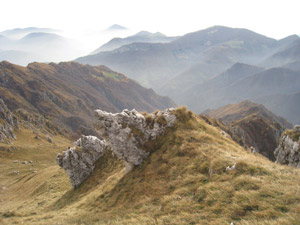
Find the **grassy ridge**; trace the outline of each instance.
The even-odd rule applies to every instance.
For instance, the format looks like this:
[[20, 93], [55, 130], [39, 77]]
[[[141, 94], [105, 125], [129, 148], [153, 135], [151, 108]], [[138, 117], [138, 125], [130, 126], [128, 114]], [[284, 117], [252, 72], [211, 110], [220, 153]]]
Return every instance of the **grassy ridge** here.
[[[3, 224], [19, 223], [24, 222], [32, 224], [178, 224], [228, 224], [232, 221], [236, 224], [299, 224], [300, 214], [300, 171], [294, 168], [274, 164], [262, 156], [247, 152], [236, 143], [220, 134], [220, 130], [207, 124], [204, 120], [196, 115], [182, 108], [176, 110], [178, 121], [174, 127], [167, 130], [165, 135], [161, 136], [155, 141], [146, 144], [145, 148], [153, 154], [140, 166], [125, 175], [124, 164], [109, 152], [98, 162], [96, 170], [90, 178], [76, 190], [72, 190], [63, 171], [53, 164], [47, 165], [31, 177], [27, 174], [24, 178], [31, 189], [30, 194], [20, 198], [12, 198], [5, 200], [5, 204], [1, 204], [2, 220]], [[20, 181], [12, 183], [12, 177], [3, 177], [1, 181], [11, 181], [9, 188], [18, 187]], [[236, 162], [236, 169], [226, 172], [226, 166], [233, 166]], [[10, 217], [4, 215], [5, 210], [9, 210], [15, 214]], [[1, 157], [1, 164], [6, 162], [13, 166], [11, 161], [7, 162], [7, 157]], [[20, 192], [16, 191], [14, 195], [19, 196]], [[6, 196], [1, 192], [1, 199]], [[34, 153], [28, 150], [33, 157]], [[57, 145], [56, 149], [63, 147]]]

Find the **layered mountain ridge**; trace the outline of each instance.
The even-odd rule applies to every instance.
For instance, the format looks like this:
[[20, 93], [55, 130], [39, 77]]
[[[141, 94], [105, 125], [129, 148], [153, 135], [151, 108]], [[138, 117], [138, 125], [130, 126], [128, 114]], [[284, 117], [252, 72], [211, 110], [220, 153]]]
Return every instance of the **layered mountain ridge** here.
[[178, 37], [167, 37], [167, 36], [163, 34], [158, 32], [156, 33], [152, 33], [145, 31], [141, 31], [134, 35], [124, 38], [114, 38], [108, 42], [92, 52], [91, 55], [97, 54], [101, 52], [107, 51], [111, 51], [123, 46], [137, 42], [148, 43], [165, 43], [170, 42], [176, 39]]
[[153, 111], [157, 109], [164, 109], [175, 105], [169, 98], [156, 95], [153, 90], [144, 88], [134, 81], [119, 73], [113, 71], [106, 67], [102, 66], [94, 67], [81, 65], [77, 63], [70, 62], [55, 64], [32, 63], [25, 67], [18, 66], [7, 62], [0, 62], [0, 94], [7, 105], [12, 111], [21, 108], [31, 112], [37, 112], [44, 116], [52, 118], [56, 124], [60, 124], [64, 127], [68, 128], [75, 132], [82, 126], [87, 127], [91, 126], [94, 115], [94, 110], [98, 108], [113, 112], [118, 112], [126, 108], [130, 109], [134, 108], [141, 111]]
[[123, 72], [144, 85], [153, 88], [159, 93], [170, 96], [177, 104], [186, 106], [194, 111], [199, 113], [207, 109], [217, 108], [227, 104], [237, 103], [247, 99], [262, 104], [277, 114], [295, 124], [299, 123], [299, 102], [296, 98], [300, 91], [299, 86], [299, 48], [300, 38], [295, 34], [279, 40], [273, 39], [246, 29], [224, 27], [220, 26], [215, 26], [206, 29], [184, 35], [169, 43], [135, 43], [124, 45], [117, 49], [79, 58], [75, 61], [94, 65], [101, 64], [108, 65], [117, 70]]
[[[124, 50], [108, 52], [84, 57], [77, 59], [76, 61], [93, 65], [104, 64], [109, 66], [119, 71], [127, 72], [126, 74], [144, 84], [152, 86], [158, 85], [158, 89], [163, 85], [158, 81], [158, 77], [169, 80], [178, 76], [182, 73], [188, 74], [194, 76], [188, 71], [196, 67], [199, 72], [195, 75], [201, 82], [201, 77], [205, 76], [212, 77], [228, 68], [237, 62], [252, 64], [258, 63], [278, 48], [285, 43], [275, 40], [245, 29], [236, 29], [219, 26], [215, 26], [203, 30], [187, 34], [169, 43], [161, 44], [148, 44], [146, 43], [138, 45], [134, 43], [128, 46], [125, 54]], [[208, 74], [200, 69], [204, 65], [210, 68], [216, 67], [216, 74]], [[126, 62], [124, 58], [131, 59]], [[143, 62], [141, 66], [137, 63]], [[215, 65], [210, 67], [211, 63]]]

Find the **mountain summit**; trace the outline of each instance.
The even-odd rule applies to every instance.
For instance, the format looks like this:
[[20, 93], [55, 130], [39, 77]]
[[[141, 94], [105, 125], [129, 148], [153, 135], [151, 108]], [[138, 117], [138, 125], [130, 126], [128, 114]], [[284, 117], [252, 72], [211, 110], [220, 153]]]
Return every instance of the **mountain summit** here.
[[92, 52], [91, 55], [97, 54], [101, 52], [107, 51], [111, 51], [126, 45], [138, 42], [147, 43], [167, 43], [172, 41], [176, 39], [176, 37], [168, 37], [161, 33], [157, 32], [158, 33], [153, 33], [145, 31], [141, 31], [134, 35], [126, 37], [127, 38], [114, 38], [108, 42], [104, 44], [97, 49]]
[[105, 30], [106, 31], [122, 31], [127, 30], [129, 29], [125, 27], [117, 24], [113, 24], [115, 25], [112, 25]]

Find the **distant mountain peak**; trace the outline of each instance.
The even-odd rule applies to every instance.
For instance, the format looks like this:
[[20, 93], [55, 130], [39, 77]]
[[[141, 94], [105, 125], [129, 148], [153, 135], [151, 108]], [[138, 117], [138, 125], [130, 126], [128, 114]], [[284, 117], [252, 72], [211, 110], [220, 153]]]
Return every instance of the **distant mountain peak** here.
[[97, 54], [101, 52], [110, 51], [115, 50], [123, 46], [135, 43], [168, 43], [178, 38], [176, 37], [169, 37], [159, 32], [153, 33], [146, 31], [140, 31], [134, 35], [126, 37], [127, 38], [114, 38], [112, 39], [108, 42], [101, 46], [97, 49], [95, 51], [91, 52], [91, 55]]
[[111, 26], [106, 29], [106, 31], [112, 31], [123, 30], [127, 30], [129, 29], [125, 27], [118, 24], [115, 24]]
[[56, 34], [43, 32], [34, 32], [32, 33], [31, 33], [27, 35], [23, 38], [22, 39], [34, 38], [47, 37], [62, 37]]
[[159, 32], [153, 33], [146, 31], [141, 31], [134, 35], [135, 36], [150, 36], [161, 37], [165, 37], [167, 36]]
[[263, 70], [263, 68], [256, 66], [244, 63], [238, 62], [237, 62], [231, 66], [228, 70], [228, 71], [243, 70], [255, 69], [259, 70]]
[[147, 36], [153, 34], [151, 32], [145, 31], [141, 31], [137, 33], [133, 36]]

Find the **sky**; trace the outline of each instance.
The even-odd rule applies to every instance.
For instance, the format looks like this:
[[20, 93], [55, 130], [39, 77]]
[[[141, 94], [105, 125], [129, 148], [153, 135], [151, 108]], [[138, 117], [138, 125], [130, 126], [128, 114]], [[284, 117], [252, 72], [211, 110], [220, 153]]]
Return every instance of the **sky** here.
[[[300, 0], [294, 0], [214, 0], [113, 0], [1, 0], [0, 27], [0, 31], [7, 29], [31, 27], [45, 27], [63, 30], [67, 35], [77, 38], [86, 38], [102, 31], [113, 24], [119, 24], [128, 28], [133, 32], [144, 30], [152, 32], [161, 32], [169, 36], [181, 35], [206, 28], [215, 25], [220, 25], [241, 28], [246, 28], [273, 38], [279, 39], [292, 34], [300, 34], [300, 28], [299, 24], [300, 18]], [[90, 38], [91, 42], [96, 41]]]

